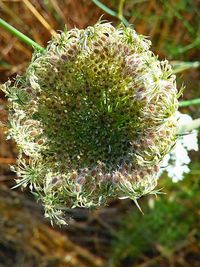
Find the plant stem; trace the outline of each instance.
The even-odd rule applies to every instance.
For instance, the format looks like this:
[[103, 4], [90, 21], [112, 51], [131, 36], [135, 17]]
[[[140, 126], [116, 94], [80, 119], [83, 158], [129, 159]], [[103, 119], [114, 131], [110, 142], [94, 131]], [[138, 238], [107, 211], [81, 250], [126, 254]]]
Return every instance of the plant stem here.
[[188, 69], [195, 68], [199, 68], [200, 66], [200, 61], [188, 62], [176, 61], [172, 61], [171, 63], [173, 67], [173, 73], [179, 73]]
[[2, 27], [9, 32], [15, 36], [20, 40], [28, 45], [33, 47], [33, 48], [37, 50], [44, 51], [45, 49], [37, 43], [19, 31], [8, 23], [2, 19], [0, 17], [0, 26]]
[[120, 20], [123, 16], [123, 8], [125, 0], [119, 0], [118, 11], [118, 16]]
[[111, 9], [109, 8], [98, 0], [92, 0], [93, 3], [97, 5], [97, 6], [103, 10], [108, 14], [117, 18], [121, 20], [125, 26], [129, 26], [129, 22], [125, 19], [123, 15], [121, 16], [119, 16], [119, 14]]
[[199, 105], [200, 103], [200, 98], [196, 98], [196, 99], [181, 101], [179, 102], [179, 106], [182, 107], [184, 107], [192, 105]]

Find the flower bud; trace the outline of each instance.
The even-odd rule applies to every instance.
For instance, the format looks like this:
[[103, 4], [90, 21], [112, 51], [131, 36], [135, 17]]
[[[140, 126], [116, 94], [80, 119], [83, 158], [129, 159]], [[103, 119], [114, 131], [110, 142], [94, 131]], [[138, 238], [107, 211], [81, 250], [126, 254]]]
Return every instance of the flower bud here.
[[[150, 41], [139, 35], [131, 28], [115, 28], [109, 23], [99, 23], [84, 30], [73, 29], [59, 34], [49, 43], [45, 52], [35, 55], [27, 70], [24, 81], [12, 86], [9, 81], [3, 88], [12, 104], [9, 118], [11, 127], [10, 132], [12, 137], [20, 147], [19, 158], [28, 157], [34, 164], [34, 172], [27, 171], [31, 168], [28, 162], [23, 167], [20, 184], [29, 179], [35, 183], [46, 209], [52, 219], [57, 216], [57, 207], [65, 205], [71, 207], [79, 206], [85, 207], [102, 205], [107, 199], [127, 196], [135, 200], [141, 196], [151, 192], [157, 184], [159, 165], [163, 158], [170, 150], [176, 140], [176, 120], [175, 113], [178, 107], [176, 83], [170, 66], [167, 61], [160, 62], [149, 49]], [[18, 92], [27, 87], [35, 99], [27, 98], [25, 105], [19, 101], [14, 101], [12, 87], [17, 87]], [[55, 187], [45, 187], [48, 173], [57, 177], [61, 182]], [[28, 132], [30, 138], [25, 135], [23, 126], [24, 120], [28, 127], [34, 124], [34, 129]], [[19, 139], [25, 136], [25, 142]], [[40, 188], [37, 181], [40, 177]], [[40, 138], [32, 138], [38, 134]]]

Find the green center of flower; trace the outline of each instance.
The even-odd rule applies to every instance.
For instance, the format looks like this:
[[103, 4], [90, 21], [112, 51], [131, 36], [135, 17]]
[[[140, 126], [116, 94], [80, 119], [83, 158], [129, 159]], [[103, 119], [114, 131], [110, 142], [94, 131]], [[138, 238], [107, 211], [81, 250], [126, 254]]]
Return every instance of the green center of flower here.
[[45, 134], [48, 138], [48, 148], [46, 152], [48, 157], [52, 155], [56, 160], [60, 159], [60, 163], [67, 168], [83, 168], [95, 164], [100, 161], [110, 168], [116, 168], [121, 159], [126, 160], [132, 158], [133, 153], [131, 141], [135, 139], [140, 129], [138, 118], [140, 107], [139, 102], [135, 103], [133, 97], [134, 88], [131, 87], [131, 79], [129, 76], [123, 77], [120, 67], [121, 62], [108, 57], [98, 63], [98, 56], [94, 59], [94, 55], [90, 55], [90, 58], [81, 56], [72, 61], [66, 62], [59, 62], [57, 67], [58, 73], [52, 73], [51, 69], [44, 77], [42, 92], [38, 99], [39, 103], [38, 115], [38, 119], [42, 122]]

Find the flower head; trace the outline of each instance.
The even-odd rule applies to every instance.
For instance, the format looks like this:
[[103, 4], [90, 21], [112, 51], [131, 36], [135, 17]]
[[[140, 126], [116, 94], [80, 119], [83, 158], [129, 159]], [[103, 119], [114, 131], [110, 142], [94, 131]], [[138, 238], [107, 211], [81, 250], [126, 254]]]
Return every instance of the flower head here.
[[38, 196], [43, 200], [48, 216], [58, 219], [61, 213], [61, 207], [67, 205], [71, 207], [80, 206], [88, 207], [105, 204], [108, 198], [117, 197], [129, 197], [135, 200], [141, 196], [152, 191], [156, 185], [160, 163], [163, 158], [170, 150], [176, 139], [176, 125], [177, 119], [174, 114], [178, 107], [176, 83], [171, 67], [167, 61], [159, 61], [155, 55], [149, 50], [150, 42], [130, 28], [119, 27], [115, 28], [109, 23], [99, 23], [84, 30], [74, 29], [67, 32], [62, 32], [49, 43], [45, 52], [34, 55], [31, 63], [24, 77], [19, 77], [13, 86], [9, 82], [4, 85], [4, 90], [11, 101], [10, 124], [9, 136], [15, 140], [19, 148], [19, 163], [15, 170], [25, 184], [31, 184], [33, 189], [38, 192]]

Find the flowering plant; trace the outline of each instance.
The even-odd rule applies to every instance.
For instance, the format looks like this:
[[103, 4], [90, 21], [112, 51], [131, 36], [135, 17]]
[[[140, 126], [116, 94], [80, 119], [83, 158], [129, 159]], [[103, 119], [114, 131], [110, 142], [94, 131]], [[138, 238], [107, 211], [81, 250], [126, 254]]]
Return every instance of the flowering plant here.
[[109, 23], [100, 22], [83, 30], [74, 29], [60, 33], [49, 43], [45, 51], [35, 53], [31, 63], [23, 77], [18, 77], [13, 85], [10, 81], [3, 85], [3, 90], [6, 94], [10, 102], [9, 125], [8, 138], [13, 138], [17, 143], [19, 150], [18, 164], [12, 168], [18, 174], [17, 184], [28, 187], [44, 202], [46, 216], [63, 224], [63, 207], [89, 207], [103, 205], [111, 198], [122, 197], [129, 197], [136, 202], [139, 197], [148, 193], [155, 193], [154, 189], [157, 183], [160, 165], [163, 159], [170, 151], [176, 141], [177, 125], [178, 94], [174, 75], [168, 62], [159, 60], [149, 49], [151, 43], [143, 36], [139, 35], [131, 28], [122, 26], [115, 28]]

